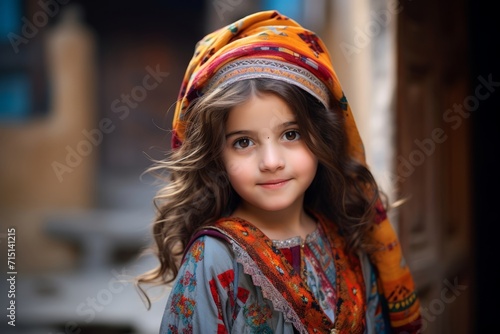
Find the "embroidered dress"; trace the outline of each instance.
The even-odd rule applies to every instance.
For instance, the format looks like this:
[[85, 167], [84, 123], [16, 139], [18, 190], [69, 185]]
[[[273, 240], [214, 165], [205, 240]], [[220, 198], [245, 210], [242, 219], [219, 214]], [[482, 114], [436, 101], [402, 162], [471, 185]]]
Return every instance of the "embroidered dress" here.
[[[312, 332], [304, 320], [312, 315], [304, 314], [285, 299], [281, 280], [271, 281], [272, 274], [262, 272], [269, 266], [253, 259], [249, 253], [237, 242], [232, 242], [216, 237], [205, 235], [195, 240], [186, 254], [178, 276], [173, 285], [167, 304], [161, 327], [161, 333], [305, 333]], [[327, 237], [323, 224], [318, 224], [317, 229], [304, 240], [298, 237], [280, 241], [271, 241], [274, 255], [267, 257], [276, 265], [278, 275], [298, 275], [313, 296], [311, 302], [319, 304], [322, 314], [327, 316], [332, 330], [335, 322], [341, 329], [337, 333], [386, 333], [386, 327], [377, 286], [375, 270], [366, 257], [354, 261], [344, 254], [342, 241], [332, 246], [332, 238]], [[239, 223], [254, 236], [263, 239], [258, 230], [252, 233], [253, 227], [250, 223], [237, 219], [232, 219], [225, 222]], [[283, 256], [286, 265], [281, 265], [275, 255]], [[295, 295], [301, 295], [299, 286]], [[345, 308], [346, 312], [340, 312], [340, 308]], [[318, 328], [319, 333], [326, 332]], [[219, 221], [218, 228], [223, 228]]]

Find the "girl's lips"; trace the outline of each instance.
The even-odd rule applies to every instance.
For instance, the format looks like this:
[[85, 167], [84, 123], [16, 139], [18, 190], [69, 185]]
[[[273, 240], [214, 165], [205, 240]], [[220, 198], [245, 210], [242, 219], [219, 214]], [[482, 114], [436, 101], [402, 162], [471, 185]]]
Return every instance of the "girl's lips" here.
[[280, 179], [278, 180], [271, 180], [264, 182], [258, 183], [259, 186], [269, 189], [275, 189], [280, 188], [286, 185], [290, 180], [291, 179]]

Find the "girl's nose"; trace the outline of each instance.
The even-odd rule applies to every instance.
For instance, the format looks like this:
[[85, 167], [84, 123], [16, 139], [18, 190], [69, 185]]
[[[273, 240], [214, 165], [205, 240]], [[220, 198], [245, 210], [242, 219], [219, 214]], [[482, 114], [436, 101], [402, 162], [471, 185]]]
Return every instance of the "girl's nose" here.
[[285, 162], [282, 151], [277, 143], [269, 142], [261, 146], [260, 151], [260, 158], [259, 167], [261, 171], [268, 171], [273, 172], [284, 168]]

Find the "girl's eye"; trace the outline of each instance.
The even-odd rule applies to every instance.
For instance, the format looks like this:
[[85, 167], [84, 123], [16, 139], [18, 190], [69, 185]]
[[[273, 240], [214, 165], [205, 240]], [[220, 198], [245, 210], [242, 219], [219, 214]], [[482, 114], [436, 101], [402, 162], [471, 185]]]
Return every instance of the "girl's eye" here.
[[253, 145], [253, 142], [248, 138], [242, 138], [237, 140], [236, 140], [233, 145], [235, 148], [239, 149], [243, 149]]
[[297, 140], [300, 138], [300, 133], [296, 130], [291, 130], [284, 133], [283, 138], [288, 141], [292, 141]]

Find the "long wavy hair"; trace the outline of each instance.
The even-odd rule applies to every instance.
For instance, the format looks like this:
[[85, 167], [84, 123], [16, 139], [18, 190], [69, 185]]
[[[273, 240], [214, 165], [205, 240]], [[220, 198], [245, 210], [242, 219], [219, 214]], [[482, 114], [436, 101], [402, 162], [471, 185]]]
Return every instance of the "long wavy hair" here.
[[182, 255], [190, 239], [196, 231], [233, 212], [240, 200], [230, 185], [221, 157], [225, 141], [225, 124], [230, 110], [257, 94], [274, 94], [286, 101], [295, 115], [303, 139], [308, 147], [318, 159], [318, 168], [315, 178], [305, 194], [304, 206], [310, 210], [319, 213], [338, 226], [345, 239], [349, 251], [369, 250], [370, 244], [367, 236], [375, 215], [375, 205], [380, 195], [377, 185], [370, 171], [348, 154], [343, 112], [338, 104], [328, 110], [312, 95], [297, 87], [278, 80], [262, 79], [250, 79], [237, 82], [224, 89], [216, 88], [200, 97], [191, 104], [184, 115], [186, 126], [185, 139], [180, 147], [169, 152], [166, 159], [156, 162], [148, 171], [166, 177], [166, 184], [153, 199], [158, 213], [153, 223], [153, 235], [155, 243], [152, 249], [159, 260], [159, 266], [137, 278], [137, 285], [146, 298], [149, 307], [150, 301], [141, 285], [146, 284], [161, 285], [171, 283], [178, 273]]

